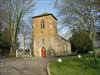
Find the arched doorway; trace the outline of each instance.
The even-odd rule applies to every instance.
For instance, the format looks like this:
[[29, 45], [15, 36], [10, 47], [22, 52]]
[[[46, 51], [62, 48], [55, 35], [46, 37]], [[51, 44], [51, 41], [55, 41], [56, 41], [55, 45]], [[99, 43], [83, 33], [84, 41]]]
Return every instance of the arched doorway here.
[[46, 57], [46, 49], [47, 48], [43, 47], [41, 49], [41, 57]]

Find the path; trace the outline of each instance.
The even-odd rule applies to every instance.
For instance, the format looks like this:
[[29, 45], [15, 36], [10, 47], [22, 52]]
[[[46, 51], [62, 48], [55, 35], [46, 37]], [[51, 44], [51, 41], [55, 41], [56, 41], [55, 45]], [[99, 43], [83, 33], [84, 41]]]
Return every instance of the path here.
[[47, 65], [48, 60], [45, 58], [10, 58], [6, 59], [0, 59], [0, 75], [47, 75], [46, 67]]

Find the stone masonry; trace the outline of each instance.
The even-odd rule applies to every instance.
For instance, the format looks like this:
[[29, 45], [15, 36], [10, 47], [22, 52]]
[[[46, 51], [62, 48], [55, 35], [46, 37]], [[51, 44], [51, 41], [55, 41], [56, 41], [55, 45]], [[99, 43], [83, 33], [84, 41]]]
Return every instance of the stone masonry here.
[[49, 13], [43, 13], [43, 14], [33, 17], [33, 34], [34, 44], [33, 49], [34, 47], [33, 53], [35, 57], [42, 57], [43, 52], [41, 52], [41, 49], [44, 48], [46, 49], [46, 54], [47, 58], [49, 56], [65, 56], [71, 54], [71, 46], [70, 42], [58, 35], [57, 30], [57, 20], [55, 16], [53, 14]]

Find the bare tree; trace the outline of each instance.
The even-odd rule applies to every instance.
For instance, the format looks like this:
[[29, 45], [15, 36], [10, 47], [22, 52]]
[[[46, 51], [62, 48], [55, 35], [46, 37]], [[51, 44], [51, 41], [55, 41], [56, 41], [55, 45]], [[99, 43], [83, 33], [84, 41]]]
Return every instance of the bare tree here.
[[31, 29], [29, 25], [27, 25], [24, 21], [20, 27], [19, 35], [21, 36], [19, 36], [21, 39], [21, 43], [23, 46], [24, 52], [26, 48], [27, 45], [28, 47], [31, 37]]
[[[13, 0], [10, 0], [10, 13], [9, 17], [10, 19], [9, 23], [10, 27], [11, 41], [12, 43], [11, 48], [11, 52], [10, 53], [14, 53], [12, 52], [13, 50], [14, 43], [15, 41], [18, 33], [19, 25], [20, 27], [20, 22], [24, 15], [29, 11], [31, 11], [29, 10], [33, 8], [35, 4], [34, 4], [33, 0], [15, 0], [17, 1]], [[11, 55], [13, 54], [9, 54]]]
[[[1, 6], [2, 10], [3, 11], [1, 12], [6, 14], [1, 17], [5, 19], [3, 20], [2, 18], [2, 26], [4, 23], [4, 27], [5, 25], [7, 29], [8, 29], [10, 37], [11, 42], [11, 46], [10, 55], [14, 55], [12, 54], [15, 53], [15, 49], [14, 51], [13, 48], [15, 45], [16, 40], [17, 42], [17, 37], [20, 25], [20, 23], [24, 16], [29, 12], [34, 9], [35, 5], [36, 4], [34, 0], [1, 0], [0, 1], [2, 1], [1, 4], [2, 8]], [[4, 16], [7, 15], [6, 17]]]
[[95, 62], [97, 62], [96, 57], [94, 46], [95, 46], [94, 43], [95, 45], [95, 40], [96, 28], [96, 24], [99, 23], [98, 17], [99, 15], [97, 14], [100, 14], [99, 12], [97, 12], [94, 4], [94, 0], [60, 0], [62, 1], [58, 1], [58, 3], [56, 3], [59, 10], [59, 13], [62, 19], [62, 23], [66, 26], [63, 27], [67, 26], [73, 30], [79, 32], [82, 30], [89, 33], [90, 36], [88, 37], [91, 39], [93, 47], [94, 58]]

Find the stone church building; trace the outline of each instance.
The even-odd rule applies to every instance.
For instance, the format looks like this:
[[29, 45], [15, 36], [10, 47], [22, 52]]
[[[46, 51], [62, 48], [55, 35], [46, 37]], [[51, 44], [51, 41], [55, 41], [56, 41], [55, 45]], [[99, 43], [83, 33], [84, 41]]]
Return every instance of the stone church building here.
[[33, 53], [35, 57], [42, 57], [57, 56], [65, 56], [71, 54], [71, 46], [70, 42], [58, 35], [57, 30], [57, 19], [53, 14], [49, 13], [43, 13], [43, 14], [36, 16], [33, 17], [33, 36], [34, 42], [33, 46], [34, 44], [33, 49], [34, 47]]

